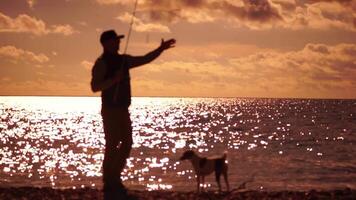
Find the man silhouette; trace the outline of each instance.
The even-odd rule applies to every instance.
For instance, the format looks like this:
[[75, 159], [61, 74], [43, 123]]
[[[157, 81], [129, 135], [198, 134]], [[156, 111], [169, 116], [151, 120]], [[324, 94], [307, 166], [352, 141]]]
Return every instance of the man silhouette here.
[[122, 183], [120, 176], [126, 164], [126, 160], [129, 156], [132, 147], [132, 129], [130, 115], [128, 109], [131, 103], [131, 91], [129, 70], [135, 67], [141, 66], [150, 62], [157, 58], [162, 52], [174, 46], [176, 40], [172, 39], [166, 41], [162, 39], [161, 43], [159, 47], [143, 56], [137, 56], [123, 55], [118, 53], [120, 42], [124, 35], [117, 35], [114, 30], [103, 31], [100, 37], [100, 41], [103, 48], [103, 53], [96, 61], [93, 67], [92, 72], [91, 88], [93, 92], [101, 91], [102, 107], [101, 113], [103, 120], [103, 124], [105, 136], [105, 151], [103, 165], [104, 199], [112, 199], [127, 198], [127, 193], [126, 189]]

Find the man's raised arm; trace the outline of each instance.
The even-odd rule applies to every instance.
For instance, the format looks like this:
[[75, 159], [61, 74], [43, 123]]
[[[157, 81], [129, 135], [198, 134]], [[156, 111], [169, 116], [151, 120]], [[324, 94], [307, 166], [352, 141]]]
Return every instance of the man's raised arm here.
[[158, 57], [162, 52], [170, 48], [174, 47], [176, 40], [174, 39], [172, 39], [165, 41], [162, 39], [161, 44], [158, 48], [154, 50], [143, 56], [129, 56], [127, 61], [130, 66], [130, 68], [137, 67], [148, 63], [152, 61]]

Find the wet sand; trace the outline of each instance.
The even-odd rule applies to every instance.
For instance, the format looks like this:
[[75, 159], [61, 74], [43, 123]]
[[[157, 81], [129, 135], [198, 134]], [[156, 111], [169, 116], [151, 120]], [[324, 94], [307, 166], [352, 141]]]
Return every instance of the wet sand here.
[[[219, 193], [211, 191], [202, 193], [190, 192], [162, 191], [142, 191], [130, 190], [129, 194], [143, 200], [193, 200], [203, 200], [207, 199], [214, 200], [222, 199], [226, 200], [239, 199], [351, 199], [356, 199], [356, 190], [352, 190], [347, 188], [345, 189], [322, 191], [313, 190], [307, 191], [262, 191], [240, 190], [236, 190], [226, 193]], [[0, 199], [4, 200], [16, 199], [37, 200], [43, 199], [64, 200], [95, 199], [100, 200], [104, 198], [101, 190], [89, 188], [77, 189], [59, 189], [45, 188], [23, 187], [16, 188], [12, 187], [10, 188], [0, 188]]]

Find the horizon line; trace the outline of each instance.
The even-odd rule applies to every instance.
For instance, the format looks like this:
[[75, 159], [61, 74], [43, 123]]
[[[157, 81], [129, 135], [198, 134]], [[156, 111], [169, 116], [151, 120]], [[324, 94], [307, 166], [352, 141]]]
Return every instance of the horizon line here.
[[[236, 97], [230, 96], [208, 96], [210, 97], [204, 96], [132, 96], [132, 98], [216, 98], [222, 98], [231, 99], [235, 98], [246, 99], [300, 99], [300, 100], [304, 99], [313, 100], [356, 100], [356, 98], [334, 98], [304, 97], [267, 97], [239, 96], [234, 96]], [[89, 95], [1, 95], [0, 93], [0, 97], [99, 97], [101, 96]]]

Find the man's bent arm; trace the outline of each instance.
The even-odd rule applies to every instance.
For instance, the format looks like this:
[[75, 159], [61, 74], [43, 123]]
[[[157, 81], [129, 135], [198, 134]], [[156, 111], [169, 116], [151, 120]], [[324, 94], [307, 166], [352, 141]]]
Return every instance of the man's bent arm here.
[[91, 88], [93, 92], [101, 91], [106, 89], [113, 85], [115, 83], [115, 79], [107, 79], [105, 80], [106, 67], [104, 62], [100, 60], [97, 60], [92, 70], [92, 77], [91, 84]]

